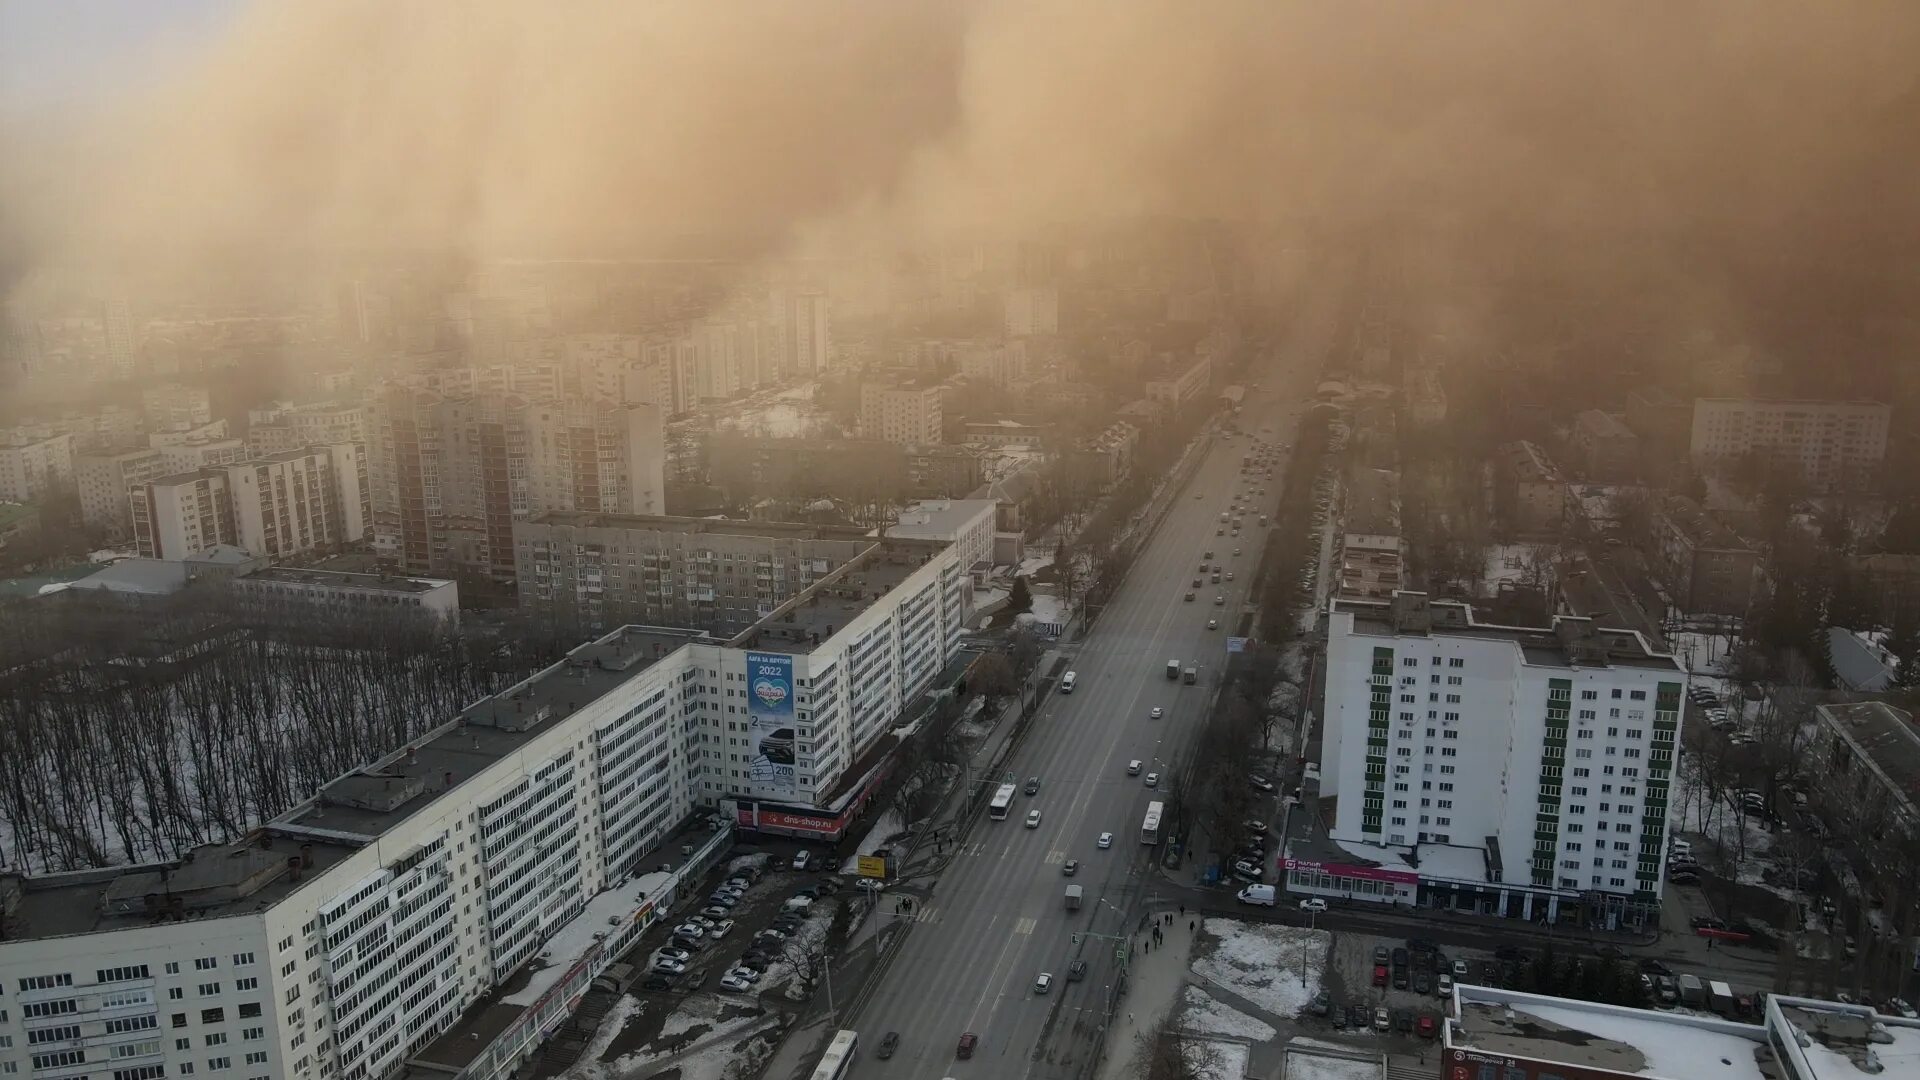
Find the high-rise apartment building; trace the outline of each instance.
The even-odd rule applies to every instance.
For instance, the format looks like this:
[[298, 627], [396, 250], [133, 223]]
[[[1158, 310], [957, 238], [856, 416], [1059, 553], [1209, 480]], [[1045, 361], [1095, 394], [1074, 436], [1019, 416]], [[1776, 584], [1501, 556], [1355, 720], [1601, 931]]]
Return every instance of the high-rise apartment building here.
[[901, 444], [931, 445], [943, 442], [943, 388], [937, 384], [911, 382], [894, 386], [869, 383], [862, 385], [860, 423], [860, 432], [863, 437]]
[[209, 424], [213, 421], [210, 392], [206, 387], [170, 383], [145, 389], [142, 393], [142, 405], [148, 431], [152, 433], [184, 431]]
[[1304, 793], [1315, 808], [1333, 804], [1323, 841], [1293, 845], [1287, 853], [1288, 887], [1294, 891], [1533, 918], [1576, 904], [1607, 925], [1643, 923], [1657, 912], [1664, 878], [1668, 813], [1686, 673], [1670, 656], [1656, 653], [1634, 632], [1599, 629], [1589, 619], [1565, 617], [1542, 629], [1476, 623], [1468, 606], [1401, 591], [1388, 600], [1334, 600], [1329, 611], [1326, 708], [1318, 790]]
[[513, 577], [513, 523], [552, 509], [604, 513], [654, 513], [664, 508], [665, 456], [662, 409], [574, 397], [538, 401], [498, 394], [455, 398], [389, 385], [370, 402], [368, 457], [376, 549], [395, 557], [408, 573], [441, 573], [466, 569], [505, 579]]
[[[937, 542], [867, 540], [867, 550], [795, 594], [769, 617], [728, 638], [690, 630], [626, 627], [571, 652], [562, 662], [465, 710], [393, 752], [324, 785], [309, 801], [225, 843], [204, 845], [165, 862], [38, 877], [0, 876], [7, 932], [0, 940], [0, 1072], [51, 1076], [378, 1078], [409, 1072], [504, 1080], [526, 1065], [594, 980], [688, 893], [733, 843], [735, 825], [834, 843], [877, 790], [891, 727], [957, 654], [965, 621], [965, 573], [956, 552]], [[717, 831], [703, 823], [660, 869], [662, 846], [700, 814], [725, 814]]]
[[1047, 287], [1027, 287], [1008, 290], [1004, 303], [1004, 317], [1005, 331], [1009, 337], [1023, 337], [1058, 333], [1058, 291]]
[[785, 316], [785, 348], [783, 377], [790, 380], [803, 380], [816, 377], [827, 370], [831, 351], [830, 300], [824, 291], [801, 290], [785, 295], [783, 305]]
[[108, 528], [123, 534], [130, 532], [132, 525], [128, 492], [134, 487], [167, 472], [165, 455], [159, 450], [151, 448], [137, 448], [116, 453], [79, 455], [75, 459], [75, 477], [80, 499], [82, 518], [87, 524]]
[[1755, 454], [1792, 468], [1810, 485], [1819, 490], [1872, 483], [1885, 457], [1891, 410], [1887, 404], [1862, 401], [1828, 401], [1739, 398], [1699, 398], [1694, 403], [1690, 448], [1696, 466], [1726, 467]]
[[73, 436], [68, 433], [43, 437], [22, 438], [12, 442], [0, 443], [0, 501], [28, 502], [37, 498], [50, 487], [63, 485], [73, 478]]
[[261, 557], [288, 558], [364, 540], [368, 530], [363, 451], [356, 443], [311, 447], [195, 472], [158, 477], [135, 487], [128, 500], [134, 536], [143, 558], [179, 559], [218, 544], [234, 545]]

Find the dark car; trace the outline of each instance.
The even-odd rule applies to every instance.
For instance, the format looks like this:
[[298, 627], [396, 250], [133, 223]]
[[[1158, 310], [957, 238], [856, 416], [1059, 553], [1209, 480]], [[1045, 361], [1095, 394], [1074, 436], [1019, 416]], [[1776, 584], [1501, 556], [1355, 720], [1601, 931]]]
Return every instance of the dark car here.
[[978, 1039], [977, 1034], [972, 1032], [965, 1032], [959, 1039], [956, 1050], [956, 1056], [961, 1059], [970, 1059], [973, 1055]]
[[1392, 962], [1394, 967], [1399, 968], [1404, 968], [1408, 965], [1410, 956], [1408, 950], [1401, 948], [1397, 948], [1392, 951]]
[[1436, 945], [1432, 940], [1416, 937], [1407, 939], [1407, 948], [1415, 954], [1436, 952]]
[[1717, 918], [1702, 916], [1695, 916], [1689, 921], [1694, 930], [1719, 930], [1727, 928], [1725, 922]]
[[1403, 967], [1393, 969], [1392, 982], [1395, 989], [1406, 990], [1409, 986], [1408, 971]]
[[1372, 1021], [1372, 1011], [1365, 1003], [1354, 1002], [1348, 1009], [1348, 1021], [1352, 1027], [1364, 1029], [1370, 1026]]
[[1528, 959], [1526, 951], [1514, 946], [1501, 946], [1495, 950], [1495, 956], [1498, 960], [1519, 962]]
[[1393, 1027], [1398, 1031], [1404, 1034], [1413, 1031], [1414, 1017], [1410, 1010], [1402, 1008], [1394, 1010], [1392, 1017]]
[[1087, 961], [1077, 959], [1070, 962], [1067, 971], [1068, 982], [1076, 982], [1084, 980], [1087, 970]]
[[1665, 964], [1655, 959], [1647, 958], [1640, 960], [1639, 965], [1641, 970], [1650, 974], [1658, 976], [1671, 976], [1672, 972]]
[[890, 1031], [883, 1036], [877, 1051], [877, 1057], [882, 1060], [890, 1059], [897, 1049], [900, 1039], [898, 1032]]
[[641, 989], [654, 992], [663, 992], [672, 989], [672, 983], [663, 976], [651, 976], [640, 984]]
[[1324, 989], [1317, 992], [1310, 1003], [1308, 1010], [1313, 1016], [1326, 1016], [1331, 1008], [1330, 994]]
[[1430, 976], [1425, 970], [1416, 970], [1412, 978], [1412, 988], [1414, 992], [1424, 995], [1429, 994], [1432, 988], [1432, 981]]
[[1331, 1022], [1334, 1029], [1343, 1030], [1348, 1026], [1347, 1011], [1344, 1006], [1334, 1006], [1331, 1011]]

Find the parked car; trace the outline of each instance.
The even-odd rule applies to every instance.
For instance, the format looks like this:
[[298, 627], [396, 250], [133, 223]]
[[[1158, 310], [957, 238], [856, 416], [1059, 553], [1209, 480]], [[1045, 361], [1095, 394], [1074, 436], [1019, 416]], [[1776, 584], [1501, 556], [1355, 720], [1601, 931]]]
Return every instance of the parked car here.
[[668, 959], [684, 963], [692, 960], [692, 953], [686, 950], [672, 947], [663, 947], [656, 950], [653, 955], [654, 960]]
[[1372, 1018], [1374, 1030], [1379, 1033], [1387, 1033], [1391, 1026], [1391, 1017], [1388, 1009], [1383, 1006], [1379, 1006], [1374, 1009]]
[[708, 931], [708, 938], [717, 940], [728, 935], [736, 924], [732, 918], [723, 918], [714, 924]]
[[1326, 990], [1322, 989], [1316, 993], [1308, 1007], [1308, 1011], [1315, 1016], [1327, 1016], [1331, 1007], [1330, 995]]
[[1303, 911], [1314, 913], [1322, 913], [1328, 910], [1328, 904], [1324, 898], [1317, 897], [1305, 898], [1299, 902], [1299, 908]]
[[735, 975], [729, 974], [719, 979], [718, 988], [724, 991], [738, 993], [744, 993], [752, 990], [752, 982]]
[[686, 973], [687, 965], [681, 961], [669, 959], [656, 960], [649, 970], [653, 973], [660, 975], [671, 975], [676, 976]]
[[1423, 1013], [1418, 1017], [1417, 1032], [1420, 1038], [1429, 1039], [1435, 1038], [1437, 1034], [1437, 1025], [1436, 1018], [1431, 1013]]
[[649, 977], [639, 985], [642, 990], [654, 992], [663, 992], [672, 989], [672, 984], [667, 978], [657, 975]]
[[716, 919], [724, 919], [730, 912], [730, 905], [713, 904], [701, 909], [700, 916], [709, 917]]
[[1372, 980], [1372, 985], [1376, 987], [1384, 987], [1388, 985], [1389, 977], [1389, 971], [1388, 966], [1376, 964], [1373, 969]]
[[1443, 998], [1450, 998], [1453, 992], [1454, 982], [1453, 977], [1447, 973], [1442, 973], [1437, 977], [1436, 994]]

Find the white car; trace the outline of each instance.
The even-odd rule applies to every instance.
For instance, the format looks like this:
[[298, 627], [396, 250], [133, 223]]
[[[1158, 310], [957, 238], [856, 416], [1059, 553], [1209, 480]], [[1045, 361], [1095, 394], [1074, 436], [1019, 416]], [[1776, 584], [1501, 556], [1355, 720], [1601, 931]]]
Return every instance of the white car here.
[[657, 960], [652, 966], [651, 971], [656, 974], [671, 975], [679, 975], [684, 974], [688, 967], [684, 962], [668, 959]]
[[1036, 995], [1043, 995], [1049, 993], [1053, 978], [1052, 973], [1042, 972], [1037, 977], [1034, 984], [1033, 990]]
[[1329, 908], [1325, 899], [1317, 897], [1300, 900], [1299, 906], [1300, 910], [1315, 913], [1323, 913]]
[[752, 983], [735, 975], [729, 974], [721, 979], [718, 984], [720, 990], [736, 993], [744, 993], [752, 990]]
[[885, 887], [885, 882], [872, 878], [860, 878], [856, 884], [857, 888], [864, 891], [875, 892], [882, 891]]
[[1157, 772], [1150, 772], [1145, 775], [1144, 780], [1144, 786], [1151, 788], [1157, 787], [1158, 776]]
[[1037, 809], [1029, 811], [1026, 817], [1025, 826], [1030, 829], [1037, 828], [1041, 822], [1041, 811]]
[[693, 955], [687, 950], [669, 947], [658, 948], [652, 957], [656, 962], [664, 959], [684, 963], [689, 962]]
[[762, 974], [752, 968], [744, 966], [738, 966], [727, 972], [727, 977], [738, 978], [750, 983], [758, 982]]
[[1150, 719], [1159, 719], [1164, 716], [1162, 707], [1156, 706], [1151, 708], [1150, 713]]
[[686, 923], [674, 928], [673, 935], [682, 936], [698, 941], [705, 936], [705, 928], [691, 923]]
[[1218, 625], [1217, 619], [1210, 619], [1207, 621], [1206, 628], [1209, 630], [1213, 630], [1217, 629]]
[[1110, 832], [1101, 832], [1097, 839], [1096, 846], [1101, 849], [1109, 849], [1112, 845], [1114, 835]]
[[731, 918], [718, 920], [708, 931], [708, 937], [714, 939], [724, 938], [734, 928], [735, 922]]
[[1127, 775], [1132, 776], [1137, 775], [1141, 772], [1143, 764], [1141, 760], [1137, 759], [1133, 759], [1129, 761], [1127, 768]]

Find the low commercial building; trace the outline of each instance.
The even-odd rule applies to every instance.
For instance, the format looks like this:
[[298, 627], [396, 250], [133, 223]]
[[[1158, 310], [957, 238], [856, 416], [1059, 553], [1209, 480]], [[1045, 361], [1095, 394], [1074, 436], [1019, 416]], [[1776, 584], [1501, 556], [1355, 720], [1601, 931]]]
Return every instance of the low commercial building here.
[[1160, 375], [1146, 381], [1143, 394], [1147, 399], [1162, 402], [1176, 408], [1185, 406], [1203, 397], [1211, 384], [1213, 360], [1210, 353], [1198, 351], [1184, 358], [1170, 358]]
[[1664, 874], [1668, 809], [1685, 674], [1671, 656], [1653, 652], [1636, 633], [1599, 629], [1588, 619], [1559, 617], [1547, 628], [1479, 624], [1467, 605], [1402, 591], [1385, 600], [1336, 599], [1330, 603], [1320, 777], [1307, 814], [1326, 818], [1324, 829], [1288, 839], [1287, 887], [1298, 893], [1401, 903], [1552, 921], [1568, 916], [1599, 926], [1638, 925], [1657, 917]]
[[[0, 1060], [18, 1073], [66, 1077], [99, 1066], [155, 1077], [209, 1073], [311, 1080], [395, 1075], [403, 1066], [427, 1074], [501, 1080], [524, 1066], [597, 975], [667, 911], [731, 844], [734, 824], [834, 841], [884, 777], [890, 729], [958, 654], [966, 578], [952, 544], [866, 540], [868, 550], [730, 638], [672, 628], [625, 626], [573, 651], [560, 663], [472, 706], [408, 745], [327, 783], [307, 802], [228, 843], [204, 845], [173, 861], [36, 877], [0, 876], [0, 977], [10, 1003], [0, 1018]], [[655, 853], [675, 845], [664, 869]]]
[[895, 522], [885, 530], [890, 538], [936, 540], [954, 545], [962, 565], [971, 568], [994, 559], [994, 544], [997, 507], [993, 501], [981, 499], [920, 500], [903, 509]]
[[1673, 602], [1684, 615], [1706, 614], [1744, 616], [1752, 603], [1754, 586], [1759, 570], [1758, 556], [1730, 530], [1702, 510], [1693, 500], [1680, 496], [1668, 496], [1660, 503], [1653, 520], [1654, 541]]
[[232, 579], [231, 587], [237, 595], [262, 605], [310, 609], [346, 618], [379, 618], [391, 615], [417, 615], [450, 625], [459, 621], [458, 584], [451, 580], [269, 566]]
[[1386, 469], [1359, 468], [1352, 471], [1346, 485], [1341, 530], [1334, 558], [1337, 574], [1335, 596], [1354, 599], [1387, 599], [1402, 588], [1405, 551], [1399, 524], [1399, 473]]

